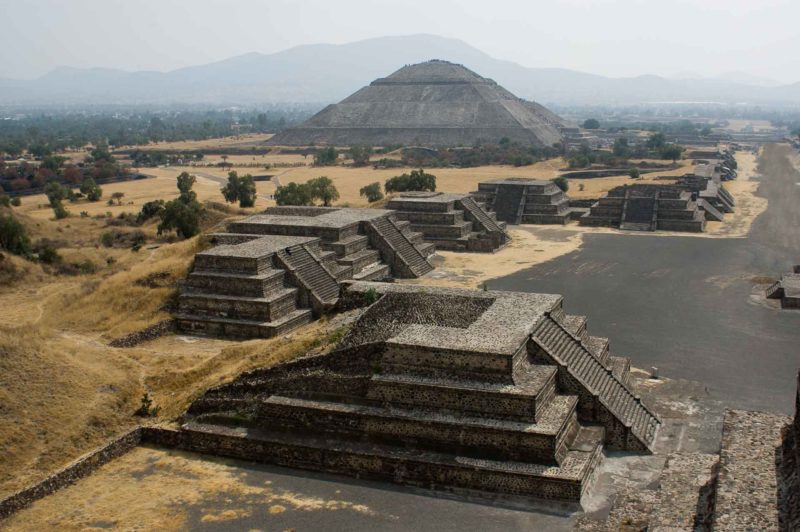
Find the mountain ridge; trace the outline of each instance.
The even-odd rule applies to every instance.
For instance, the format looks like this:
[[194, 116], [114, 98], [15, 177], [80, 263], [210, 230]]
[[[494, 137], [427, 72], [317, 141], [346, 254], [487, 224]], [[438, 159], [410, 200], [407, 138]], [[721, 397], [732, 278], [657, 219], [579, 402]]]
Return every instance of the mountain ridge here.
[[0, 105], [85, 104], [181, 104], [332, 103], [404, 65], [439, 59], [461, 64], [483, 76], [493, 79], [521, 97], [556, 105], [627, 104], [678, 101], [800, 105], [800, 83], [775, 86], [748, 84], [721, 78], [671, 79], [651, 74], [622, 78], [615, 78], [560, 68], [533, 68], [493, 57], [461, 40], [424, 34], [380, 37], [342, 44], [306, 44], [269, 54], [251, 52], [210, 63], [185, 67], [167, 72], [149, 71], [127, 71], [110, 68], [89, 68], [59, 67], [33, 80], [0, 79]]

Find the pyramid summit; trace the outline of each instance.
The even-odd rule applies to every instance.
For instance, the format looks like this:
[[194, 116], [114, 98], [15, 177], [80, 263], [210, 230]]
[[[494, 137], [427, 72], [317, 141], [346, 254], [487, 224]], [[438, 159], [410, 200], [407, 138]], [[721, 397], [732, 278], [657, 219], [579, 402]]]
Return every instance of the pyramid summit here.
[[562, 140], [559, 128], [562, 124], [560, 118], [539, 104], [518, 98], [492, 80], [481, 76], [461, 65], [439, 60], [404, 66], [386, 78], [379, 78], [338, 103], [328, 106], [300, 126], [279, 133], [268, 142], [274, 145], [303, 145], [322, 144], [343, 146], [364, 145], [472, 146], [476, 144], [497, 142], [504, 137], [524, 145], [549, 146]]

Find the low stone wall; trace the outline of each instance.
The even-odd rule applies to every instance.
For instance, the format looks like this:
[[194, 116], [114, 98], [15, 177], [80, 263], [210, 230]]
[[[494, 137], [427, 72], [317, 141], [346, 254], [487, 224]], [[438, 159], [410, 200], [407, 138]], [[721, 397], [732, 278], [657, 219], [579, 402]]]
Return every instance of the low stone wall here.
[[163, 320], [151, 326], [111, 341], [109, 344], [110, 347], [121, 348], [126, 348], [133, 347], [139, 344], [165, 335], [175, 330], [175, 322], [171, 319]]
[[142, 439], [142, 427], [136, 427], [101, 447], [84, 455], [62, 469], [43, 480], [0, 501], [0, 519], [8, 517], [17, 511], [63, 488], [68, 486], [89, 475], [101, 466], [120, 456], [125, 454], [141, 443]]

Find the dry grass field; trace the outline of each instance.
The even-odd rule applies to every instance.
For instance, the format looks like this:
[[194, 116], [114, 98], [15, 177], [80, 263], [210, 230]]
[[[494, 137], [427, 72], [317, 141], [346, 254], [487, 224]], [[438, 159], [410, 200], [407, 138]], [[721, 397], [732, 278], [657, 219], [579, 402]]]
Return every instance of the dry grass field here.
[[193, 141], [159, 142], [152, 143], [134, 147], [141, 150], [168, 151], [193, 150], [211, 150], [223, 148], [248, 148], [252, 146], [261, 146], [274, 135], [272, 134], [252, 133], [233, 136]]

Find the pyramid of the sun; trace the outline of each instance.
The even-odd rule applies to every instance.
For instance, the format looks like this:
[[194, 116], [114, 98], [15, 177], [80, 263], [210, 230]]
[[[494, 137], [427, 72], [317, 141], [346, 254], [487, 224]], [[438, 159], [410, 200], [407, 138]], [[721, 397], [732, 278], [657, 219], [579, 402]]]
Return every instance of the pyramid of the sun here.
[[404, 67], [385, 78], [378, 79], [337, 104], [328, 106], [300, 126], [279, 133], [268, 142], [273, 145], [326, 145], [348, 146], [359, 145], [470, 146], [480, 143], [496, 143], [502, 138], [532, 146], [550, 146], [561, 140], [559, 117], [539, 104], [518, 98], [492, 80], [482, 77], [463, 66], [439, 60]]

